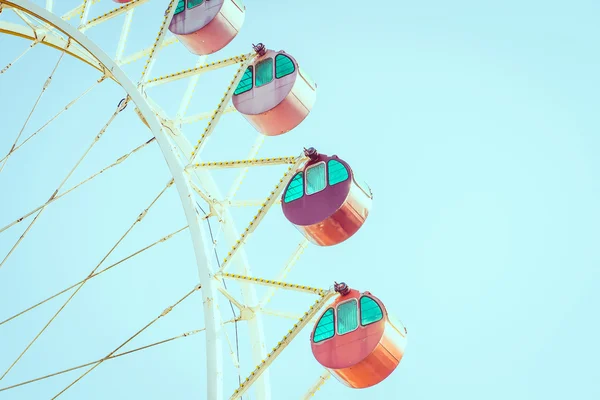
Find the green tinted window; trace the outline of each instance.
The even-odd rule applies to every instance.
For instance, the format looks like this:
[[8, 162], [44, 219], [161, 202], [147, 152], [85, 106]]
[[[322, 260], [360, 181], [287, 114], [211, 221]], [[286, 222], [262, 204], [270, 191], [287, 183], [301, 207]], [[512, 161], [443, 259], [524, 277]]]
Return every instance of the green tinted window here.
[[368, 325], [378, 321], [382, 319], [383, 315], [382, 310], [378, 303], [373, 299], [364, 295], [360, 300], [361, 318], [361, 325]]
[[292, 179], [285, 193], [284, 198], [284, 203], [288, 203], [295, 200], [300, 199], [303, 195], [303, 173], [299, 171]]
[[323, 162], [311, 167], [306, 170], [306, 192], [308, 195], [316, 193], [322, 190], [326, 187], [325, 172], [325, 165]]
[[330, 307], [323, 315], [318, 322], [314, 333], [313, 340], [316, 343], [329, 339], [333, 337], [335, 333], [334, 324], [334, 310]]
[[272, 57], [262, 61], [256, 65], [256, 87], [259, 87], [269, 83], [273, 80], [273, 61]]
[[349, 175], [348, 171], [343, 164], [336, 160], [330, 160], [327, 165], [328, 169], [328, 181], [329, 185], [334, 185], [338, 183], [342, 182], [348, 179]]
[[175, 12], [174, 14], [178, 14], [185, 10], [185, 0], [179, 0], [176, 7]]
[[337, 310], [338, 319], [337, 320], [337, 328], [338, 334], [342, 335], [355, 330], [358, 326], [357, 305], [357, 301], [353, 299], [353, 300], [338, 305]]
[[189, 9], [196, 8], [194, 7], [198, 6], [203, 3], [203, 0], [188, 0], [187, 8]]
[[293, 61], [287, 56], [283, 54], [278, 54], [275, 58], [275, 75], [278, 79], [293, 73], [295, 71], [295, 67]]
[[238, 95], [246, 92], [252, 89], [253, 71], [253, 67], [249, 66], [246, 70], [235, 91], [234, 90], [234, 95]]

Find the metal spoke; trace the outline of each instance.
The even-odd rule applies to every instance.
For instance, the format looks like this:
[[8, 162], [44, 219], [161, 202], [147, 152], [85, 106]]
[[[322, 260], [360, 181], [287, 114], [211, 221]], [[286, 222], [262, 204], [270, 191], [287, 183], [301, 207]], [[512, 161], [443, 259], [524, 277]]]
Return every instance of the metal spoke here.
[[90, 280], [107, 271], [112, 269], [120, 264], [149, 249], [160, 243], [165, 242], [189, 227], [186, 226], [170, 234], [165, 236], [149, 245], [139, 250], [120, 260], [82, 280], [58, 292], [53, 295], [18, 313], [0, 322], [0, 326], [28, 312], [65, 293], [88, 280]]
[[0, 233], [17, 224], [21, 222], [38, 211], [59, 199], [88, 182], [92, 180], [98, 176], [102, 174], [111, 168], [120, 164], [130, 156], [148, 145], [156, 140], [155, 138], [152, 138], [147, 141], [141, 145], [137, 147], [128, 153], [120, 157], [113, 163], [105, 167], [69, 189], [53, 197], [42, 205], [34, 209], [7, 225], [0, 229]]
[[45, 325], [11, 365], [0, 378], [0, 382], [4, 378], [42, 334], [50, 325], [85, 284], [99, 268], [102, 264], [133, 229], [137, 223], [141, 222], [147, 213], [148, 211], [172, 184], [174, 180], [170, 180], [165, 187], [154, 199], [146, 209], [141, 213], [130, 227], [120, 238], [116, 243], [106, 254], [102, 259], [90, 273], [87, 278], [82, 281], [71, 295]]
[[180, 299], [173, 305], [168, 307], [158, 316], [139, 330], [133, 335], [106, 356], [93, 364], [93, 366], [81, 375], [56, 395], [51, 399], [54, 400], [65, 392], [71, 387], [88, 374], [102, 363], [111, 357], [119, 350], [140, 334], [145, 330], [156, 322], [161, 318], [165, 316], [177, 306], [195, 292], [201, 289], [201, 285], [197, 285], [189, 292]]
[[0, 165], [0, 173], [2, 171], [8, 161], [9, 157], [14, 151], [17, 143], [39, 103], [43, 95], [52, 81], [53, 76], [62, 60], [65, 54], [66, 49], [68, 48], [70, 43], [70, 39], [69, 39], [65, 48], [61, 53], [60, 56], [53, 69], [43, 86], [41, 91], [36, 100], [22, 127], [13, 143], [11, 148], [6, 156], [3, 160], [4, 160]]
[[39, 43], [38, 41], [33, 41], [16, 59], [9, 63], [1, 70], [0, 69], [0, 74], [2, 74], [6, 72], [19, 60], [32, 49], [35, 45]]
[[[192, 336], [205, 330], [203, 327], [202, 329], [186, 332], [180, 335], [156, 342], [127, 351], [115, 354], [105, 359], [109, 360], [127, 355], [176, 340], [182, 338]], [[0, 392], [15, 388], [39, 381], [63, 374], [69, 372], [89, 366], [102, 361], [104, 358], [90, 362], [63, 370], [43, 376], [6, 387], [0, 388]], [[229, 323], [234, 321], [227, 321], [223, 324]]]
[[[15, 146], [10, 154], [15, 152], [23, 146], [27, 142], [42, 131], [44, 129], [52, 122], [76, 103], [88, 93], [95, 87], [106, 79], [106, 76], [103, 76], [83, 92], [75, 99], [70, 102], [36, 131], [33, 133], [19, 144]], [[9, 155], [8, 155], [0, 160], [0, 162], [4, 161]]]
[[56, 196], [62, 187], [87, 155], [102, 136], [110, 124], [123, 109], [126, 106], [127, 100], [120, 102], [116, 110], [107, 122], [81, 157], [56, 189], [47, 202], [37, 213], [32, 221], [28, 226], [24, 232], [13, 246], [0, 264], [0, 269], [4, 264], [17, 247], [22, 241], [40, 216], [45, 209], [47, 204]]
[[302, 398], [303, 400], [307, 400], [311, 399], [320, 388], [328, 381], [331, 376], [331, 373], [327, 370], [325, 370], [319, 377], [313, 385], [309, 390]]

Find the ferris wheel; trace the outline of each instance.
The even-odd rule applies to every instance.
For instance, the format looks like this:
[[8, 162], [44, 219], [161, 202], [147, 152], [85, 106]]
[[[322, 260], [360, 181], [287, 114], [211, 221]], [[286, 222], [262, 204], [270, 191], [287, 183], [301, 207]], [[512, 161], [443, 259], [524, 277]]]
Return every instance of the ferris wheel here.
[[[281, 137], [301, 125], [315, 107], [317, 86], [292, 53], [267, 47], [269, 43], [248, 44], [246, 53], [221, 58], [246, 21], [246, 9], [241, 0], [167, 0], [150, 4], [148, 0], [104, 0], [64, 1], [0, 0], [0, 109], [7, 110], [0, 148], [0, 184], [12, 188], [4, 198], [0, 222], [0, 285], [8, 291], [10, 278], [29, 273], [29, 265], [39, 252], [47, 251], [46, 264], [32, 288], [50, 286], [34, 299], [22, 297], [0, 308], [0, 331], [21, 320], [34, 321], [28, 337], [17, 340], [0, 354], [0, 396], [16, 393], [24, 387], [69, 375], [61, 390], [44, 394], [44, 398], [60, 398], [76, 389], [85, 394], [84, 379], [114, 359], [180, 339], [204, 335], [203, 356], [204, 392], [194, 396], [211, 400], [248, 398], [273, 399], [270, 372], [278, 367], [276, 362], [294, 342], [311, 350], [313, 358], [322, 368], [312, 386], [284, 398], [311, 398], [332, 375], [348, 387], [359, 389], [375, 386], [393, 374], [404, 354], [408, 332], [375, 295], [351, 283], [321, 282], [321, 287], [285, 279], [309, 245], [335, 252], [336, 246], [355, 236], [367, 219], [373, 197], [370, 186], [357, 178], [350, 161], [334, 154], [335, 149], [316, 148], [290, 141], [292, 154], [257, 157], [274, 136]], [[29, 356], [59, 324], [64, 332], [70, 328], [64, 317], [97, 278], [178, 239], [176, 255], [153, 256], [158, 263], [168, 259], [171, 270], [184, 270], [176, 265], [195, 262], [198, 271], [191, 282], [186, 271], [181, 279], [188, 289], [153, 311], [154, 315], [131, 332], [117, 329], [119, 340], [92, 360], [35, 376], [19, 364], [35, 365]], [[203, 327], [130, 349], [133, 341], [195, 297], [202, 308]], [[268, 257], [261, 246], [252, 252], [250, 243], [264, 241], [274, 218], [267, 212], [279, 207], [287, 225], [298, 233], [290, 249], [271, 240]], [[269, 303], [285, 293], [301, 296], [302, 308], [269, 309]], [[277, 339], [265, 333], [263, 318], [279, 318], [289, 326]], [[9, 95], [7, 86], [16, 75], [31, 76], [27, 93]], [[168, 290], [171, 273], [152, 280], [143, 274], [129, 272], [131, 279]], [[197, 99], [195, 95], [200, 78], [205, 78], [223, 94]], [[222, 131], [243, 129], [258, 132], [253, 140], [228, 137]], [[260, 264], [285, 253], [287, 260], [275, 270], [265, 270]], [[125, 135], [132, 127], [147, 134], [143, 140]], [[127, 297], [132, 283], [114, 290], [114, 296]], [[106, 235], [92, 224], [114, 227], [118, 234]], [[55, 160], [45, 151], [50, 145], [63, 151]], [[182, 223], [157, 237], [151, 230]], [[53, 263], [65, 264], [55, 281], [56, 271], [47, 271]], [[138, 250], [116, 257], [125, 245]], [[209, 107], [210, 111], [187, 113], [198, 106]], [[263, 257], [251, 269], [250, 255]], [[102, 188], [80, 194], [99, 181]], [[256, 194], [257, 198], [240, 199], [241, 193]], [[227, 114], [239, 116], [237, 123], [227, 121]], [[179, 249], [192, 247], [187, 259]], [[309, 325], [311, 330], [309, 343], [303, 331]], [[114, 171], [125, 169], [117, 183]], [[163, 301], [163, 293], [148, 301]], [[252, 175], [256, 182], [245, 191]], [[27, 196], [34, 191], [46, 197]], [[108, 138], [111, 129], [120, 133]], [[50, 310], [40, 317], [39, 309]], [[77, 214], [73, 221], [64, 216]]]

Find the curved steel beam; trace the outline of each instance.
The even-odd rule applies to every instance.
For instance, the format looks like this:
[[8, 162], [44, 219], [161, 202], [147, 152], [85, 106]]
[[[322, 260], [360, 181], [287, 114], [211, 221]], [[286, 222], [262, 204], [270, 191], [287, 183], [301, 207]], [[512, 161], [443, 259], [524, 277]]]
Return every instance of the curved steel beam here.
[[112, 59], [84, 35], [68, 23], [44, 9], [26, 0], [0, 0], [0, 4], [5, 4], [34, 16], [40, 20], [51, 25], [75, 41], [97, 59], [100, 64], [107, 69], [135, 104], [144, 118], [153, 134], [156, 138], [173, 178], [180, 197], [186, 218], [188, 223], [202, 286], [203, 303], [206, 334], [207, 390], [206, 400], [222, 400], [223, 396], [222, 341], [222, 326], [216, 293], [216, 289], [212, 279], [213, 271], [208, 256], [210, 250], [207, 246], [208, 241], [204, 240], [203, 225], [196, 211], [191, 187], [186, 179], [179, 153], [174, 147], [147, 101], [125, 74]]

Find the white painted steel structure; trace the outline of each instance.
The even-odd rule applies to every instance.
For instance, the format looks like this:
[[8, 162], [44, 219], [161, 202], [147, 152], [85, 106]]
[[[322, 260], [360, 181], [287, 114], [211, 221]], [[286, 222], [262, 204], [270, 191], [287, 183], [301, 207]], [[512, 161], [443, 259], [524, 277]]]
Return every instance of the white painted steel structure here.
[[[0, 0], [2, 12], [14, 11], [24, 23], [18, 24], [0, 20], [0, 33], [14, 35], [31, 40], [33, 45], [47, 45], [102, 72], [105, 76], [99, 80], [110, 79], [122, 87], [127, 95], [124, 104], [120, 104], [113, 118], [128, 104], [133, 107], [155, 138], [119, 159], [106, 169], [118, 164], [134, 152], [154, 140], [158, 143], [166, 161], [182, 204], [194, 248], [202, 294], [206, 337], [207, 393], [199, 396], [208, 400], [237, 399], [252, 386], [257, 400], [271, 400], [268, 366], [307, 324], [313, 322], [320, 309], [334, 295], [333, 291], [282, 282], [308, 244], [303, 240], [279, 275], [273, 280], [253, 277], [243, 246], [271, 206], [279, 202], [280, 194], [294, 171], [307, 159], [303, 156], [256, 159], [256, 155], [264, 140], [264, 136], [258, 136], [246, 159], [232, 162], [204, 162], [200, 160], [201, 142], [195, 148], [180, 131], [179, 126], [207, 119], [211, 121], [204, 133], [208, 137], [223, 114], [236, 110], [227, 104], [246, 67], [252, 60], [254, 52], [206, 64], [205, 57], [200, 57], [193, 68], [148, 80], [154, 63], [162, 48], [176, 42], [174, 37], [167, 38], [167, 27], [175, 11], [175, 0], [165, 1], [167, 11], [154, 44], [129, 55], [124, 54], [135, 8], [144, 4], [149, 0], [135, 0], [100, 16], [90, 18], [93, 5], [99, 0], [87, 0], [61, 17], [53, 13], [55, 3], [51, 0], [46, 0], [44, 8], [25, 0]], [[223, 323], [219, 306], [218, 292], [224, 295], [238, 309], [239, 319], [248, 322], [253, 362], [256, 366], [251, 375], [230, 393], [224, 391], [223, 378], [222, 339], [224, 335]], [[215, 111], [186, 117], [186, 112], [200, 74], [238, 63], [239, 68], [226, 94]], [[274, 165], [289, 164], [287, 172], [266, 200], [235, 200], [234, 197], [249, 167]], [[230, 243], [236, 243], [218, 270], [213, 265], [210, 255], [213, 244], [205, 231], [204, 217], [197, 213], [195, 198], [196, 193], [209, 203], [210, 209], [209, 217], [219, 218], [225, 239]], [[317, 295], [319, 300], [303, 315], [296, 316], [266, 308], [276, 289], [292, 290]], [[170, 118], [144, 91], [152, 86], [167, 84], [183, 78], [190, 80], [175, 118]], [[114, 58], [110, 57], [83, 33], [123, 13], [125, 17]], [[289, 332], [268, 354], [262, 325], [262, 314], [299, 319]], [[237, 179], [224, 198], [209, 171], [217, 168], [242, 168]], [[253, 206], [262, 206], [252, 222], [241, 235], [232, 222], [231, 207]], [[148, 56], [140, 81], [134, 83], [120, 67]], [[239, 281], [243, 298], [239, 301], [220, 283], [223, 278]], [[56, 200], [74, 188], [62, 193], [59, 188], [47, 203], [27, 215], [40, 214], [46, 205]], [[253, 285], [269, 286], [270, 290], [259, 302]], [[328, 377], [325, 373], [303, 398], [312, 396]], [[67, 21], [77, 16], [81, 17], [76, 27]], [[23, 220], [22, 218], [0, 229], [0, 233]], [[144, 216], [149, 207], [137, 218], [138, 223]], [[0, 163], [6, 163], [12, 151]], [[174, 233], [160, 240], [167, 240]], [[161, 316], [170, 312], [169, 307]]]

